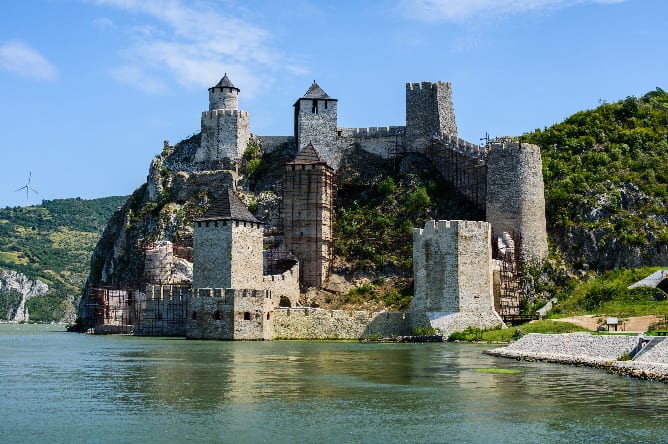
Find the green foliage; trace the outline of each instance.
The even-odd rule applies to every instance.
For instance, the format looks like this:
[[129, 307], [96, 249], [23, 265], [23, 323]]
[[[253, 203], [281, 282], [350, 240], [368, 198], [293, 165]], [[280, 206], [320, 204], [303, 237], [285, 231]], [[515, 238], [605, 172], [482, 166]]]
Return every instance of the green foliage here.
[[640, 98], [629, 97], [616, 103], [606, 103], [593, 110], [576, 113], [561, 123], [523, 135], [522, 140], [539, 145], [542, 149], [547, 219], [551, 237], [570, 257], [579, 257], [579, 245], [567, 244], [565, 233], [572, 228], [584, 229], [598, 233], [603, 238], [600, 247], [614, 244], [616, 249], [625, 246], [631, 247], [649, 243], [668, 244], [668, 225], [662, 222], [668, 214], [668, 169], [665, 165], [668, 157], [668, 93], [658, 88]]
[[7, 291], [0, 291], [0, 320], [8, 320], [12, 318], [16, 310], [19, 306], [22, 298], [20, 293], [13, 289]]
[[434, 336], [439, 334], [439, 330], [435, 328], [430, 325], [422, 325], [424, 326], [420, 326], [413, 328], [412, 333], [415, 336]]
[[[529, 333], [547, 333], [552, 334], [569, 333], [588, 330], [570, 323], [547, 320], [535, 321], [514, 327], [502, 329], [500, 327], [484, 330], [477, 329], [474, 327], [467, 328], [464, 332], [451, 335], [450, 340], [475, 341], [500, 342], [508, 342], [519, 339], [523, 335]], [[520, 329], [520, 333], [516, 332]]]
[[658, 270], [657, 266], [635, 269], [617, 269], [608, 271], [594, 279], [579, 283], [574, 282], [557, 296], [561, 303], [552, 311], [551, 316], [568, 315], [585, 313], [594, 314], [608, 314], [623, 317], [648, 315], [652, 314], [659, 315], [668, 314], [668, 301], [656, 297], [662, 290], [644, 287], [628, 290], [628, 286]]
[[[38, 279], [44, 281], [50, 288], [46, 296], [28, 300], [27, 306], [32, 320], [57, 320], [47, 312], [57, 306], [69, 296], [78, 297], [87, 277], [91, 254], [109, 219], [114, 211], [126, 201], [127, 197], [120, 196], [89, 200], [84, 200], [79, 198], [69, 199], [45, 200], [42, 205], [27, 207], [17, 207], [0, 209], [0, 267], [24, 273], [30, 279]], [[60, 307], [53, 313], [63, 312]]]

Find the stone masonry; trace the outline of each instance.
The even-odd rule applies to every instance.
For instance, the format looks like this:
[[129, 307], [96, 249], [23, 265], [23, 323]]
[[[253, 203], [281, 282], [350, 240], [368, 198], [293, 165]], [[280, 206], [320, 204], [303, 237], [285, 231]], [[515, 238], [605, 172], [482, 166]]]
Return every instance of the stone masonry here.
[[469, 326], [488, 328], [504, 325], [494, 308], [491, 242], [491, 225], [486, 222], [458, 221], [430, 221], [426, 223], [424, 229], [414, 229], [414, 248], [413, 257], [414, 279], [414, 295], [409, 311], [412, 327], [431, 326], [442, 331], [446, 338], [453, 332], [463, 330]]
[[334, 209], [334, 172], [321, 158], [310, 143], [303, 148], [292, 162], [286, 163], [283, 179], [283, 218], [285, 247], [299, 260], [301, 283], [303, 288], [313, 287], [320, 288], [328, 277], [331, 262], [333, 258], [333, 229], [332, 225]]

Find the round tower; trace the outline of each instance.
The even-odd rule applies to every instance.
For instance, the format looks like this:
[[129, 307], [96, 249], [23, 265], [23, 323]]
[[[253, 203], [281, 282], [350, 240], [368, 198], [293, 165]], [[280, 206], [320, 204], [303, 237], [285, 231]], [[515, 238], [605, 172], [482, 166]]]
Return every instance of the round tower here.
[[208, 89], [209, 93], [209, 110], [238, 110], [238, 94], [240, 90], [231, 82], [226, 73], [224, 76], [215, 86], [213, 86]]

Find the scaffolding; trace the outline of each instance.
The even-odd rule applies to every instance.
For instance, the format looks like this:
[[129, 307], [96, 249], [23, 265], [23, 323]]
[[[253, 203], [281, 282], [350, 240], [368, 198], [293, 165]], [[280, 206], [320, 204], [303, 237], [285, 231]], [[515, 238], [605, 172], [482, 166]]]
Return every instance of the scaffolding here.
[[500, 261], [500, 310], [499, 314], [505, 322], [510, 323], [524, 322], [532, 318], [521, 311], [526, 301], [526, 287], [521, 264], [521, 236], [505, 232], [503, 242], [497, 242], [496, 256]]
[[283, 200], [284, 242], [286, 253], [298, 258], [300, 266], [300, 284], [304, 287], [320, 287], [328, 276], [333, 254], [333, 233], [335, 178], [332, 170], [324, 163], [300, 163], [296, 161], [286, 165], [284, 176], [282, 194]]

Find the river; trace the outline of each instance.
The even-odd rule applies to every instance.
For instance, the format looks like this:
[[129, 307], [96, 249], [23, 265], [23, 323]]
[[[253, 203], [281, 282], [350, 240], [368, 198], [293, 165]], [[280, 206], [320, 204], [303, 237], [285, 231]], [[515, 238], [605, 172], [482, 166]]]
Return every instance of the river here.
[[613, 375], [598, 369], [516, 361], [482, 355], [483, 346], [456, 344], [398, 344], [284, 341], [246, 342], [190, 341], [184, 339], [83, 335], [64, 332], [62, 326], [0, 325], [0, 442], [95, 443], [145, 443], [162, 442], [373, 443], [626, 442], [668, 442], [668, 385]]

